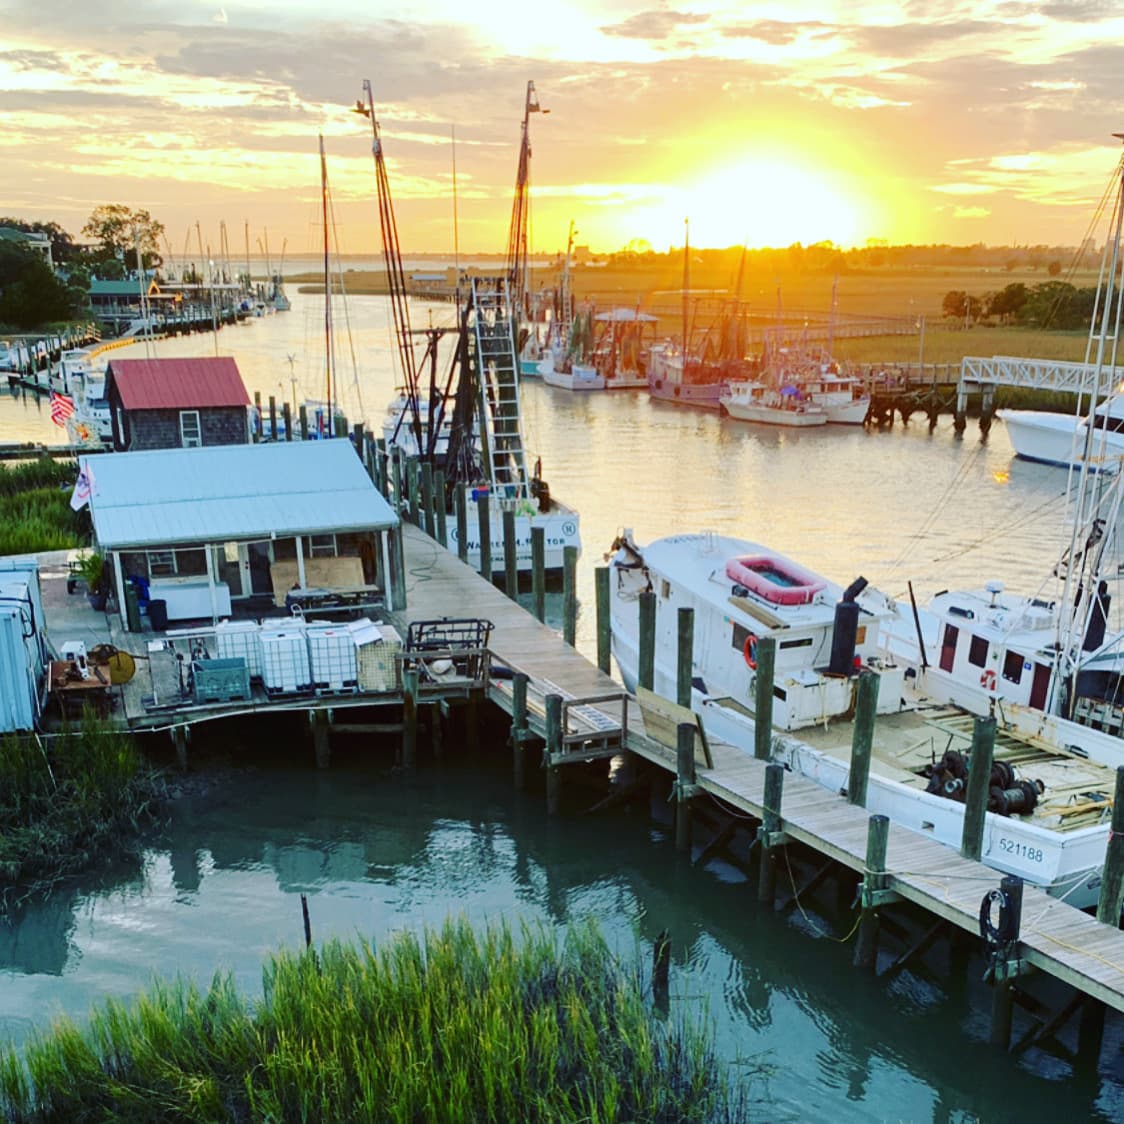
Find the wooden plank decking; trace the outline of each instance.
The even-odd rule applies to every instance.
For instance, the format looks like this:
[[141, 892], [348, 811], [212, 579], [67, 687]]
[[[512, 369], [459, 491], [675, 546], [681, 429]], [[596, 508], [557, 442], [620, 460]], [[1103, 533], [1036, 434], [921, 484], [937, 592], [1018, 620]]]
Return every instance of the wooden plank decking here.
[[[499, 659], [538, 681], [538, 697], [546, 693], [542, 681], [573, 696], [586, 697], [621, 691], [621, 687], [545, 626], [417, 528], [405, 526], [408, 612], [394, 615], [406, 626], [411, 620], [469, 616], [489, 618], [495, 626], [489, 646]], [[1028, 885], [1024, 890], [1020, 954], [1024, 962], [1042, 970], [1115, 1009], [1124, 1012], [1124, 932], [1098, 923], [1094, 918]], [[888, 888], [934, 915], [972, 933], [978, 933], [978, 912], [984, 893], [998, 885], [1002, 875], [987, 866], [964, 859], [943, 844], [891, 824], [887, 860]], [[864, 870], [869, 814], [840, 796], [792, 773], [786, 773], [782, 803], [782, 829], [789, 837], [860, 873]], [[714, 768], [699, 767], [697, 781], [702, 790], [759, 819], [763, 812], [765, 763], [725, 743], [712, 742]], [[628, 707], [628, 749], [674, 772], [676, 751], [645, 736], [639, 706]], [[510, 687], [501, 681], [493, 685], [492, 698], [510, 711]], [[619, 707], [597, 704], [608, 717], [619, 713]]]

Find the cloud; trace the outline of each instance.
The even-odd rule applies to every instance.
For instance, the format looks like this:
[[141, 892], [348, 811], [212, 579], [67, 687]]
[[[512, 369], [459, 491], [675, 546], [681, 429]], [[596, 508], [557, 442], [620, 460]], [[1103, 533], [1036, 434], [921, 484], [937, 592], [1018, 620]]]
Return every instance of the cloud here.
[[710, 15], [666, 10], [650, 10], [638, 13], [616, 24], [601, 25], [599, 29], [604, 35], [626, 38], [660, 42], [668, 39], [682, 27], [705, 25], [711, 21]]

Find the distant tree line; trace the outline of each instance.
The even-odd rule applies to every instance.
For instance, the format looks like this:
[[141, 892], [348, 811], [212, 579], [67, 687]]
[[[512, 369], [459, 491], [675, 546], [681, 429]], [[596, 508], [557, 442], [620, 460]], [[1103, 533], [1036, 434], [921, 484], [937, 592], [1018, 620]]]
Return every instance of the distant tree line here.
[[1079, 288], [1065, 282], [1053, 280], [1027, 287], [1024, 283], [1014, 283], [997, 292], [976, 296], [961, 290], [950, 290], [943, 299], [942, 310], [946, 317], [961, 320], [967, 325], [981, 321], [990, 321], [1002, 324], [1014, 324], [1035, 329], [1074, 330], [1086, 328], [1092, 319], [1097, 290], [1091, 287]]
[[25, 232], [46, 234], [50, 242], [54, 270], [37, 250], [19, 242], [0, 240], [0, 323], [22, 331], [87, 315], [91, 279], [122, 279], [137, 270], [138, 247], [144, 269], [155, 269], [163, 262], [157, 248], [165, 227], [152, 218], [147, 210], [136, 210], [117, 203], [96, 207], [80, 233], [91, 241], [81, 245], [56, 222], [28, 221], [12, 217], [0, 217], [0, 226]]

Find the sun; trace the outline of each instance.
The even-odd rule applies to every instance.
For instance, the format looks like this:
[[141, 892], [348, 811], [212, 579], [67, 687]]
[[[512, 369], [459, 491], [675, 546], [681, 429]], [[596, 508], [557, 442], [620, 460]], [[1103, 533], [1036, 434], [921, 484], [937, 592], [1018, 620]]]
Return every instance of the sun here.
[[861, 241], [862, 207], [854, 202], [848, 177], [830, 170], [805, 167], [793, 160], [763, 156], [747, 158], [687, 181], [669, 191], [661, 206], [649, 216], [652, 241], [674, 245], [682, 243], [684, 218], [689, 219], [692, 245], [721, 247], [739, 244], [784, 247], [799, 241], [805, 245], [828, 240], [844, 247]]

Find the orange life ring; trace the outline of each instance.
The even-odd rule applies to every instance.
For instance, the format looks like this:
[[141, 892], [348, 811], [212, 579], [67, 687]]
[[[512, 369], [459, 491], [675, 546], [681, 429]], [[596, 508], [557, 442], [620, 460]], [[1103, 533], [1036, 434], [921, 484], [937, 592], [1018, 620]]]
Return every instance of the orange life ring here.
[[981, 686], [988, 690], [995, 690], [997, 685], [997, 678], [995, 670], [991, 669], [987, 669], [981, 675], [980, 680]]
[[750, 633], [747, 638], [743, 647], [743, 655], [746, 663], [750, 670], [757, 670], [756, 650], [758, 638], [755, 634]]

